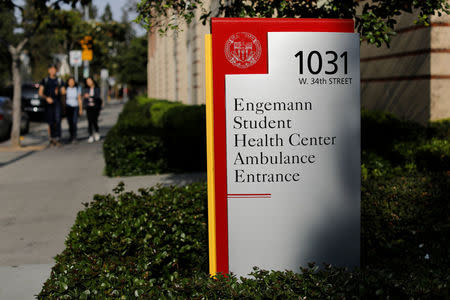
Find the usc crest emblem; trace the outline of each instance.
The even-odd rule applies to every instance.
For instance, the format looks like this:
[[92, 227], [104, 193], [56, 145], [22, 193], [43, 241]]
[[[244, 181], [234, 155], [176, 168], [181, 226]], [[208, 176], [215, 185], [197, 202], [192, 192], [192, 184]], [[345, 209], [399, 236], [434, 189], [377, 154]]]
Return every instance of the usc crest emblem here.
[[258, 39], [253, 35], [247, 32], [239, 32], [230, 36], [225, 45], [225, 55], [228, 61], [234, 66], [243, 69], [253, 66], [259, 59], [261, 55], [262, 50], [261, 45]]

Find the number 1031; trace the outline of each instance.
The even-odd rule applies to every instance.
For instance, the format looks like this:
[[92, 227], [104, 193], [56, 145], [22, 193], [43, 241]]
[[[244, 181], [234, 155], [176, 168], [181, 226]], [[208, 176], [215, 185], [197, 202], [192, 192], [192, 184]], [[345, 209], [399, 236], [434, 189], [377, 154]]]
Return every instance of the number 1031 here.
[[324, 57], [322, 57], [322, 54], [318, 51], [315, 50], [308, 53], [304, 53], [304, 51], [300, 51], [295, 54], [295, 57], [299, 59], [299, 74], [304, 74], [305, 64], [307, 69], [310, 73], [314, 75], [318, 74], [324, 70], [325, 74], [333, 75], [337, 73], [340, 67], [344, 69], [344, 74], [347, 74], [348, 68], [347, 66], [348, 62], [347, 55], [347, 51], [345, 51], [339, 55], [334, 51], [326, 51]]

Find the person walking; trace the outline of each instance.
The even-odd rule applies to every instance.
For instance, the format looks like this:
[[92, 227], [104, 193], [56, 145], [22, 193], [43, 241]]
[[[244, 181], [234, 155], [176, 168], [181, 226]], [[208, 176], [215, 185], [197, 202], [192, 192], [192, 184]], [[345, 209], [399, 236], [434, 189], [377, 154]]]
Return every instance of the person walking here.
[[45, 110], [46, 120], [49, 126], [49, 140], [50, 146], [61, 146], [61, 122], [62, 104], [60, 96], [65, 94], [65, 90], [63, 81], [56, 75], [57, 71], [57, 68], [55, 64], [50, 64], [48, 70], [48, 76], [43, 79], [40, 83], [39, 92], [39, 96], [46, 100], [46, 105]]
[[91, 76], [86, 79], [86, 86], [83, 93], [83, 106], [86, 110], [88, 122], [88, 126], [89, 134], [88, 143], [92, 143], [100, 140], [98, 121], [99, 114], [102, 106], [102, 100], [100, 96], [100, 89], [96, 86], [95, 82]]
[[83, 111], [82, 106], [81, 96], [81, 92], [78, 87], [73, 77], [71, 77], [67, 80], [66, 95], [66, 115], [69, 127], [70, 136], [69, 143], [76, 141], [77, 137], [77, 126], [78, 116], [81, 116]]

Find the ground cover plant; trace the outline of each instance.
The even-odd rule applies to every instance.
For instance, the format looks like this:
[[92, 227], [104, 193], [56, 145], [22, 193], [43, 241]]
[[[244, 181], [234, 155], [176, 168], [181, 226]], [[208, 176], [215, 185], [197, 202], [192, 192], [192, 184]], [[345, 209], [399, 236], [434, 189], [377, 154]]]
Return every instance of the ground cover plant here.
[[176, 102], [138, 97], [125, 104], [116, 124], [107, 135], [103, 146], [105, 163], [105, 173], [109, 176], [124, 176], [154, 174], [169, 172], [206, 171], [206, 144], [205, 133], [206, 129], [205, 105], [186, 105]]
[[450, 181], [449, 156], [450, 122], [446, 121], [423, 126], [415, 123], [402, 121], [388, 114], [362, 111], [362, 155], [361, 268], [351, 270], [318, 264], [303, 266], [296, 272], [272, 272], [255, 269], [251, 277], [239, 280], [233, 276], [218, 276], [215, 280], [208, 277], [206, 190], [206, 183], [200, 183], [179, 187], [161, 187], [142, 189], [138, 193], [127, 192], [121, 184], [110, 195], [98, 195], [79, 213], [66, 242], [66, 249], [56, 257], [56, 264], [37, 298], [42, 299], [281, 299], [450, 299], [450, 261], [450, 220], [449, 215]]

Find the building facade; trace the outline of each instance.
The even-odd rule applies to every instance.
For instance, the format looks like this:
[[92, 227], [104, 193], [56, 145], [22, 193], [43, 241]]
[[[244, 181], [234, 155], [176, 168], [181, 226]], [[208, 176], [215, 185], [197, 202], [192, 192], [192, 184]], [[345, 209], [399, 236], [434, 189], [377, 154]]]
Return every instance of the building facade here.
[[[205, 103], [205, 64], [204, 35], [210, 33], [210, 24], [204, 25], [198, 22], [193, 22], [188, 25], [184, 22], [180, 24], [180, 30], [176, 32], [170, 31], [166, 35], [162, 35], [158, 32], [149, 32], [148, 37], [148, 97], [176, 101], [180, 101], [186, 104], [200, 104]], [[200, 16], [196, 16], [197, 21]]]
[[430, 26], [412, 25], [417, 18], [415, 14], [404, 14], [398, 20], [396, 34], [393, 38], [389, 48], [385, 46], [379, 48], [365, 43], [361, 45], [361, 94], [362, 106], [374, 110], [382, 110], [391, 112], [400, 117], [425, 123], [431, 121], [450, 118], [450, 15], [432, 17]]

